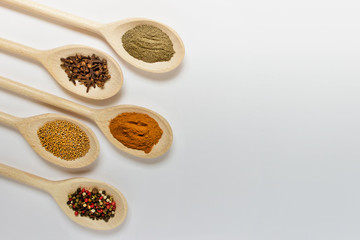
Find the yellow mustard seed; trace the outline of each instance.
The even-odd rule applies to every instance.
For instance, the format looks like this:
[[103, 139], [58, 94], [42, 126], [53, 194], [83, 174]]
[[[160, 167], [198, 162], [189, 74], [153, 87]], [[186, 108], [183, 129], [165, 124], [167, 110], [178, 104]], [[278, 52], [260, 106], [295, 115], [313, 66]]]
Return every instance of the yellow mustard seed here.
[[43, 147], [49, 152], [58, 157], [64, 160], [74, 160], [82, 157], [86, 155], [90, 148], [90, 141], [88, 137], [84, 131], [77, 125], [69, 121], [63, 120], [55, 120], [46, 123], [38, 129], [37, 134]]

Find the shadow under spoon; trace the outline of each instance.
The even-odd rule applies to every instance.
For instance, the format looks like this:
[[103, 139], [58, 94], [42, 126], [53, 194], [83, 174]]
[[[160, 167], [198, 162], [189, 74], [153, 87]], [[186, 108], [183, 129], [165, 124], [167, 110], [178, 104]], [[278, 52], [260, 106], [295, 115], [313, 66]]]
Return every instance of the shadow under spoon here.
[[[95, 161], [98, 156], [100, 147], [97, 139], [95, 135], [92, 130], [73, 118], [57, 114], [45, 114], [27, 118], [18, 118], [2, 112], [0, 112], [0, 122], [4, 123], [13, 127], [17, 129], [37, 154], [41, 156], [44, 159], [54, 164], [67, 168], [81, 168], [89, 165]], [[82, 157], [70, 161], [62, 159], [56, 156], [49, 152], [43, 147], [37, 134], [38, 129], [48, 122], [56, 120], [65, 120], [73, 123], [80, 127], [84, 131], [88, 137], [90, 142], [90, 148], [88, 152]]]
[[[73, 221], [83, 226], [98, 230], [110, 230], [120, 225], [124, 220], [127, 214], [127, 201], [121, 192], [114, 187], [106, 183], [96, 180], [85, 178], [74, 178], [58, 181], [51, 181], [0, 163], [0, 175], [48, 192], [54, 199], [65, 214]], [[67, 205], [68, 195], [76, 191], [78, 187], [88, 189], [96, 188], [98, 189], [105, 190], [108, 194], [112, 196], [117, 206], [114, 217], [107, 222], [100, 220], [92, 220], [87, 217], [75, 216], [73, 210]]]
[[[115, 59], [103, 52], [94, 48], [80, 45], [70, 45], [48, 50], [39, 50], [22, 45], [2, 38], [0, 38], [0, 49], [4, 50], [8, 52], [33, 59], [42, 64], [44, 68], [48, 71], [57, 82], [61, 86], [72, 93], [86, 98], [98, 100], [106, 99], [111, 97], [118, 93], [122, 86], [123, 82], [123, 76], [122, 71]], [[96, 87], [96, 88], [91, 87], [87, 93], [87, 88], [79, 83], [75, 85], [70, 81], [66, 73], [61, 67], [61, 58], [65, 58], [79, 54], [86, 56], [90, 56], [94, 54], [107, 61], [109, 72], [111, 78], [106, 81], [103, 88]]]
[[[89, 118], [95, 122], [108, 140], [117, 148], [129, 154], [142, 158], [155, 158], [161, 156], [169, 150], [173, 140], [173, 134], [170, 126], [166, 119], [159, 114], [146, 108], [132, 105], [121, 105], [100, 109], [94, 109], [53, 95], [2, 77], [0, 77], [0, 88], [2, 88], [10, 91], [39, 101], [80, 115]], [[125, 112], [133, 112], [146, 114], [156, 120], [163, 132], [162, 136], [157, 144], [153, 146], [151, 152], [147, 153], [143, 151], [126, 147], [116, 139], [113, 136], [110, 131], [109, 125], [110, 121], [118, 115]]]
[[[2, 2], [14, 7], [54, 20], [58, 22], [94, 33], [100, 36], [107, 41], [119, 56], [124, 60], [135, 67], [149, 72], [160, 73], [171, 71], [180, 65], [184, 57], [185, 51], [183, 43], [178, 34], [171, 28], [161, 23], [151, 20], [140, 18], [133, 18], [106, 24], [99, 23], [76, 16], [27, 0], [2, 0]], [[159, 28], [168, 35], [173, 44], [173, 46], [175, 53], [169, 61], [164, 62], [148, 63], [137, 59], [131, 56], [123, 47], [121, 39], [124, 33], [133, 28], [139, 25], [146, 25], [144, 24], [154, 26]]]

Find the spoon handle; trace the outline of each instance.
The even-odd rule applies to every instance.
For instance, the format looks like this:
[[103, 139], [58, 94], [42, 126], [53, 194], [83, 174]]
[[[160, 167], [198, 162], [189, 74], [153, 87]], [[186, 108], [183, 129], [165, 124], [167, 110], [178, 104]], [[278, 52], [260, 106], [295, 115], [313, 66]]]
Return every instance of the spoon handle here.
[[13, 127], [16, 127], [16, 124], [19, 120], [19, 118], [13, 116], [5, 113], [4, 112], [0, 112], [0, 122], [4, 123]]
[[40, 60], [39, 55], [40, 51], [23, 45], [17, 43], [1, 38], [0, 39], [0, 49], [4, 50], [8, 52], [34, 59], [39, 61]]
[[0, 76], [0, 88], [2, 88], [10, 91], [39, 101], [47, 104], [79, 114], [92, 119], [94, 118], [95, 109], [90, 108], [73, 102], [53, 95], [36, 89], [25, 85]]
[[20, 170], [1, 163], [0, 164], [0, 175], [14, 180], [40, 189], [49, 192], [54, 186], [55, 182], [45, 179], [40, 177]]
[[102, 24], [95, 22], [64, 12], [60, 11], [56, 9], [45, 6], [29, 0], [2, 0], [2, 2], [22, 10], [39, 15], [43, 17], [49, 18], [50, 20], [72, 26], [88, 31], [93, 32], [97, 34], [102, 34], [100, 32]]

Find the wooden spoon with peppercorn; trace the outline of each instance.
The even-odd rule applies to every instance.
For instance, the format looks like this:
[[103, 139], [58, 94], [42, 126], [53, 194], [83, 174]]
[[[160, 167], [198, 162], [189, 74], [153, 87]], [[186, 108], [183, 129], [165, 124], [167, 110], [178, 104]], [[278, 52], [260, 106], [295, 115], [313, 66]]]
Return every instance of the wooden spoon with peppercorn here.
[[[110, 230], [120, 225], [124, 221], [127, 214], [127, 201], [121, 192], [114, 187], [106, 183], [96, 180], [85, 178], [74, 178], [58, 181], [51, 181], [6, 165], [0, 163], [0, 175], [40, 189], [49, 193], [55, 200], [61, 209], [70, 219], [79, 224], [86, 227], [98, 230]], [[107, 218], [107, 222], [102, 219], [102, 213], [101, 209], [106, 209], [106, 207], [102, 207], [96, 208], [95, 206], [88, 208], [91, 204], [86, 203], [86, 208], [90, 210], [94, 209], [100, 217], [99, 220], [93, 220], [85, 216], [85, 211], [80, 213], [73, 210], [69, 203], [69, 194], [76, 192], [78, 188], [85, 189], [81, 194], [85, 192], [91, 198], [93, 194], [90, 190], [94, 189], [103, 190], [112, 198], [116, 205], [113, 217]], [[103, 201], [102, 205], [106, 205], [107, 201]]]
[[[40, 15], [55, 21], [57, 23], [63, 23], [66, 25], [72, 26], [83, 30], [97, 34], [106, 40], [121, 58], [122, 58], [127, 62], [135, 67], [149, 72], [160, 73], [168, 72], [179, 66], [183, 59], [185, 54], [184, 44], [178, 34], [171, 28], [161, 23], [151, 20], [139, 18], [133, 18], [107, 24], [102, 24], [76, 16], [27, 0], [2, 0], [2, 2], [14, 7], [33, 13]], [[156, 27], [168, 35], [173, 45], [173, 49], [175, 53], [169, 61], [156, 62], [152, 63], [142, 61], [135, 58], [128, 53], [124, 48], [122, 44], [122, 36], [129, 30], [141, 25], [148, 25]]]
[[[8, 90], [37, 100], [50, 105], [84, 116], [94, 121], [110, 142], [116, 147], [123, 151], [135, 156], [143, 158], [155, 158], [160, 156], [168, 151], [172, 143], [173, 139], [172, 129], [166, 119], [159, 114], [146, 108], [132, 105], [121, 105], [100, 109], [94, 109], [53, 95], [5, 78], [0, 76], [0, 88]], [[153, 146], [150, 152], [146, 153], [140, 150], [129, 148], [121, 143], [111, 134], [109, 126], [110, 121], [120, 114], [125, 112], [132, 112], [146, 114], [152, 118], [157, 122], [163, 133], [157, 144]]]
[[[82, 168], [89, 165], [95, 161], [98, 156], [100, 147], [97, 139], [93, 131], [83, 124], [73, 118], [57, 114], [45, 114], [27, 118], [18, 118], [0, 111], [0, 121], [17, 129], [23, 136], [36, 153], [40, 155], [44, 159], [52, 163], [62, 167], [75, 169], [76, 168]], [[79, 127], [86, 135], [88, 139], [86, 139], [86, 149], [81, 153], [78, 148], [72, 155], [70, 151], [63, 156], [62, 150], [68, 148], [73, 149], [73, 146], [64, 146], [60, 149], [57, 148], [66, 141], [64, 139], [60, 139], [63, 143], [58, 143], [54, 142], [55, 146], [49, 146], [56, 148], [54, 154], [46, 150], [41, 141], [38, 134], [39, 129], [45, 124], [56, 120], [67, 121]], [[60, 129], [59, 127], [58, 133], [64, 136], [72, 135], [74, 132], [65, 132], [69, 129]], [[72, 143], [78, 141], [78, 139], [68, 139]], [[80, 136], [81, 139], [84, 139], [84, 136]]]
[[122, 86], [123, 82], [123, 76], [121, 68], [116, 61], [112, 57], [105, 53], [96, 49], [85, 46], [77, 45], [70, 45], [48, 50], [38, 50], [4, 39], [0, 38], [0, 49], [19, 55], [33, 59], [41, 63], [44, 67], [60, 85], [67, 90], [73, 93], [89, 99], [101, 100], [109, 98], [118, 93]]

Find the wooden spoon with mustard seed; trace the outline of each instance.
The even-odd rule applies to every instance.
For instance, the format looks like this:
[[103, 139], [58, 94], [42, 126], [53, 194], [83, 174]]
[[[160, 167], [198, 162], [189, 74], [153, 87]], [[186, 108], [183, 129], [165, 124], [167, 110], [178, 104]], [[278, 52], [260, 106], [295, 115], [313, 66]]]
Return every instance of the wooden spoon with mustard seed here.
[[[172, 129], [166, 119], [157, 113], [151, 110], [142, 107], [130, 105], [122, 105], [101, 109], [93, 109], [53, 95], [5, 78], [0, 76], [0, 88], [2, 88], [14, 92], [59, 108], [67, 110], [77, 114], [82, 115], [94, 121], [110, 142], [119, 149], [132, 155], [142, 158], [153, 158], [158, 157], [168, 151], [172, 143], [173, 139]], [[162, 136], [157, 144], [153, 146], [152, 150], [148, 154], [143, 151], [129, 148], [125, 146], [113, 137], [110, 131], [109, 125], [110, 121], [118, 115], [125, 112], [133, 112], [146, 114], [156, 120], [163, 132]]]
[[[162, 73], [170, 71], [179, 66], [183, 59], [185, 52], [184, 46], [182, 41], [178, 34], [171, 28], [161, 23], [151, 20], [139, 18], [133, 18], [115, 22], [114, 23], [104, 24], [99, 23], [76, 16], [27, 0], [2, 0], [2, 2], [14, 7], [48, 18], [57, 22], [72, 26], [90, 32], [94, 33], [102, 37], [107, 41], [120, 57], [121, 57], [127, 62], [135, 67], [149, 72]], [[167, 34], [172, 42], [175, 53], [169, 61], [152, 63], [148, 63], [137, 59], [131, 56], [123, 47], [121, 39], [125, 32], [139, 25], [149, 25], [157, 27]]]
[[[51, 195], [65, 214], [73, 221], [83, 226], [98, 230], [110, 230], [120, 225], [124, 221], [127, 214], [127, 210], [128, 208], [126, 199], [121, 192], [114, 187], [106, 183], [96, 180], [85, 178], [74, 178], [58, 181], [51, 181], [6, 165], [0, 163], [0, 175], [37, 188], [47, 192]], [[114, 217], [110, 218], [108, 222], [101, 220], [92, 220], [87, 217], [75, 216], [73, 210], [67, 205], [68, 195], [76, 191], [79, 188], [91, 189], [95, 188], [105, 190], [108, 194], [112, 196], [117, 206]]]
[[[67, 90], [73, 93], [89, 99], [101, 100], [109, 98], [118, 93], [122, 86], [123, 82], [123, 76], [121, 68], [115, 60], [107, 54], [94, 48], [78, 45], [70, 45], [48, 50], [38, 50], [1, 38], [0, 39], [0, 49], [19, 55], [33, 59], [41, 63], [44, 67], [60, 85]], [[93, 53], [102, 59], [106, 59], [111, 78], [106, 81], [103, 88], [95, 87], [97, 88], [90, 87], [88, 93], [86, 87], [78, 82], [74, 85], [69, 79], [61, 65], [61, 58], [65, 58], [69, 56], [73, 56], [79, 54], [86, 56], [92, 56]]]
[[[40, 155], [44, 159], [54, 164], [67, 168], [81, 168], [89, 165], [95, 161], [99, 153], [99, 149], [100, 149], [98, 141], [95, 135], [92, 130], [83, 124], [76, 120], [72, 118], [65, 116], [57, 114], [45, 114], [27, 118], [18, 118], [2, 112], [0, 112], [0, 122], [4, 123], [13, 127], [17, 129], [23, 136], [36, 153]], [[80, 127], [86, 134], [89, 139], [90, 147], [87, 153], [83, 156], [74, 160], [65, 160], [58, 157], [47, 151], [42, 145], [39, 138], [37, 133], [39, 128], [41, 128], [45, 123], [50, 122], [56, 120], [65, 120], [73, 123]]]

